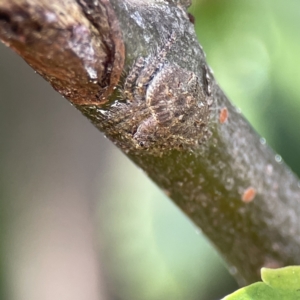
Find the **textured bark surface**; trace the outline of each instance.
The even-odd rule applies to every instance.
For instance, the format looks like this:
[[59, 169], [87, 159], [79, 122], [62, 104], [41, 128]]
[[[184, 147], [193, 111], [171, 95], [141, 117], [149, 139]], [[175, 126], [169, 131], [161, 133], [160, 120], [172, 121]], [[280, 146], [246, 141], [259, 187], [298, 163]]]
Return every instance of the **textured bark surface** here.
[[75, 1], [70, 0], [62, 1], [38, 1], [30, 0], [2, 1], [0, 3], [0, 34], [4, 43], [13, 49], [19, 54], [60, 93], [75, 104], [80, 103], [95, 104], [104, 103], [114, 87], [118, 82], [124, 63], [124, 49], [116, 17], [107, 0], [103, 4], [99, 3], [93, 14], [93, 20], [86, 19], [87, 10], [83, 11], [81, 6]]
[[228, 263], [231, 272], [242, 285], [259, 279], [261, 266], [278, 267], [300, 263], [299, 253], [300, 241], [300, 191], [298, 180], [254, 131], [238, 110], [233, 107], [217, 84], [206, 62], [204, 53], [196, 38], [193, 24], [186, 11], [189, 1], [89, 0], [48, 1], [26, 0], [0, 1], [0, 38], [18, 53], [58, 91], [79, 109], [115, 144], [153, 179], [170, 197], [203, 231], [216, 247]]

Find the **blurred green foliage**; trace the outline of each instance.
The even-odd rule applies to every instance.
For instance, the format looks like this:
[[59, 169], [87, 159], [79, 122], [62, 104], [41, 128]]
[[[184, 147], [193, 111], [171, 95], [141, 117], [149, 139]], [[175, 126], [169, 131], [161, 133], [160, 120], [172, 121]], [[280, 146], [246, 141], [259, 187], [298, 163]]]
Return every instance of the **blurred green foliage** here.
[[190, 11], [196, 16], [196, 30], [207, 57], [209, 63], [212, 68], [219, 83], [234, 104], [238, 106], [252, 125], [283, 158], [296, 173], [300, 174], [300, 160], [298, 156], [300, 149], [300, 141], [297, 129], [300, 125], [299, 111], [300, 105], [300, 79], [299, 75], [300, 55], [300, 41], [299, 37], [300, 17], [300, 3], [296, 0], [263, 0], [259, 1], [235, 0], [196, 0]]

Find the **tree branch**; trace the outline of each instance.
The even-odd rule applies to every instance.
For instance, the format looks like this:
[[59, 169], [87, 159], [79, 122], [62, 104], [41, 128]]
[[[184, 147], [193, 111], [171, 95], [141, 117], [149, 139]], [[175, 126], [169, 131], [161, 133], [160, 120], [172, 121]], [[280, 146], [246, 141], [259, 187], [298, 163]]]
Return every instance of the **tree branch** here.
[[206, 63], [204, 54], [197, 41], [194, 29], [186, 10], [189, 1], [129, 0], [70, 0], [66, 1], [52, 0], [0, 0], [0, 38], [20, 55], [59, 92], [72, 103], [102, 131], [157, 183], [184, 212], [200, 227], [226, 260], [232, 273], [241, 284], [251, 283], [259, 279], [259, 269], [264, 266], [278, 267], [300, 263], [299, 252], [300, 242], [299, 207], [300, 191], [298, 180], [271, 150], [267, 147], [239, 112], [233, 107], [219, 87]]

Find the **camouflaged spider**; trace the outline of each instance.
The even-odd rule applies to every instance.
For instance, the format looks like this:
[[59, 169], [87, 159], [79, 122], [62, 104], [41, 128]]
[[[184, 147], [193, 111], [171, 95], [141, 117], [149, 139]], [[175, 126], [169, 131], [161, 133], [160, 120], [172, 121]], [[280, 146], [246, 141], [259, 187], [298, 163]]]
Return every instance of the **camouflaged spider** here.
[[159, 140], [167, 142], [175, 141], [181, 143], [194, 143], [202, 137], [204, 129], [208, 119], [208, 112], [207, 95], [196, 74], [177, 65], [169, 63], [165, 58], [176, 40], [176, 34], [172, 33], [163, 48], [153, 57], [144, 58], [142, 57], [138, 58], [129, 73], [125, 81], [123, 94], [128, 104], [141, 101], [145, 101], [146, 105], [150, 112], [150, 116], [142, 121], [137, 128], [133, 136], [140, 147], [148, 147]]

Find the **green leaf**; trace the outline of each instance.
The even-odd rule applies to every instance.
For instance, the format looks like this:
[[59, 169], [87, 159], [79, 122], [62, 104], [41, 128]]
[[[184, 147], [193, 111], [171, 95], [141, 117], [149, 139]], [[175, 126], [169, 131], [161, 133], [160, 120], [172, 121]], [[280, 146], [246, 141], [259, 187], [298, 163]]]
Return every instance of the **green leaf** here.
[[225, 300], [289, 300], [295, 300], [300, 299], [300, 266], [291, 266], [283, 268], [275, 269], [262, 268], [261, 273], [262, 278], [263, 282], [258, 282], [246, 287], [242, 288], [231, 294], [222, 299]]
[[278, 289], [288, 291], [294, 291], [299, 293], [299, 300], [300, 298], [300, 266], [291, 266], [287, 267], [278, 269], [274, 269], [262, 268], [261, 271], [262, 280], [269, 286], [275, 289]]

